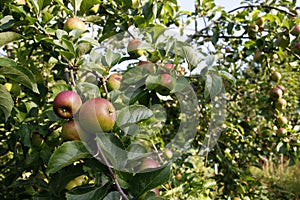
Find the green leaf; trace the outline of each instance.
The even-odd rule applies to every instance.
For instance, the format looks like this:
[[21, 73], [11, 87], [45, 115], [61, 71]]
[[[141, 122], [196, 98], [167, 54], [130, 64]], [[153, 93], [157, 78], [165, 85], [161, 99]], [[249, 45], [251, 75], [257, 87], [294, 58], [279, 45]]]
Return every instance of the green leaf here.
[[162, 167], [149, 172], [141, 173], [136, 174], [130, 181], [128, 190], [133, 196], [137, 197], [154, 188], [161, 185], [169, 180], [171, 172], [171, 170], [170, 165], [166, 165]]
[[73, 13], [76, 13], [80, 11], [80, 7], [82, 2], [82, 0], [71, 0], [71, 3], [73, 7], [75, 12]]
[[119, 192], [115, 191], [111, 192], [102, 200], [115, 200], [120, 199], [120, 195]]
[[108, 49], [105, 57], [106, 63], [109, 64], [107, 65], [111, 67], [118, 63], [120, 61], [121, 55], [119, 53], [115, 53], [110, 49]]
[[121, 127], [125, 126], [129, 124], [137, 123], [143, 120], [150, 118], [153, 114], [153, 113], [151, 110], [144, 106], [140, 105], [130, 105], [132, 106], [125, 107], [118, 112], [117, 115], [118, 116], [116, 122], [119, 127]]
[[0, 58], [0, 74], [5, 76], [5, 77], [10, 79], [21, 84], [30, 89], [34, 92], [37, 93], [39, 93], [36, 82], [35, 78], [31, 71], [26, 68], [20, 66], [16, 66], [13, 61], [9, 61], [9, 59], [6, 59]]
[[12, 98], [10, 94], [7, 90], [4, 85], [0, 84], [0, 108], [3, 112], [5, 116], [5, 120], [7, 120], [11, 113], [12, 109], [14, 105], [14, 103]]
[[209, 94], [210, 96], [211, 100], [212, 99], [220, 93], [222, 89], [223, 85], [222, 79], [221, 76], [214, 74], [207, 74], [206, 78], [205, 89], [205, 95], [207, 98]]
[[73, 162], [80, 160], [78, 159], [88, 158], [92, 156], [81, 141], [70, 141], [64, 143], [59, 147], [54, 152], [50, 158], [50, 159], [48, 163], [47, 173], [55, 173], [61, 169], [69, 165], [73, 164]]
[[100, 0], [84, 0], [81, 2], [80, 9], [80, 14], [83, 15], [85, 13], [95, 5], [100, 3]]
[[14, 16], [8, 15], [4, 17], [0, 20], [0, 30], [3, 30], [13, 27], [16, 22], [18, 22], [12, 17]]
[[184, 56], [184, 57], [190, 65], [195, 66], [198, 64], [197, 55], [196, 57], [195, 51], [192, 47], [188, 46], [183, 46], [182, 48]]
[[91, 191], [81, 194], [73, 194], [67, 193], [66, 195], [66, 199], [69, 200], [94, 200], [103, 199], [107, 193], [110, 185], [108, 184], [107, 184], [103, 186], [95, 189]]
[[17, 40], [23, 37], [22, 36], [22, 35], [19, 34], [14, 32], [8, 31], [9, 32], [4, 32], [0, 33], [0, 47], [4, 45]]

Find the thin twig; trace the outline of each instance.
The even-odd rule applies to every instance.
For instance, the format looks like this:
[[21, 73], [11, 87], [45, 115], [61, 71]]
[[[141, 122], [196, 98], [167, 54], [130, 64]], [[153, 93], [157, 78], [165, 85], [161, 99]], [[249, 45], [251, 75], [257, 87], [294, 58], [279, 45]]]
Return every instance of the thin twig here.
[[277, 7], [270, 6], [260, 5], [249, 5], [247, 6], [241, 6], [234, 9], [228, 12], [229, 13], [231, 13], [241, 9], [253, 8], [260, 7], [269, 9], [273, 9], [287, 14], [293, 17], [296, 17], [297, 15], [293, 13], [287, 11], [279, 8]]

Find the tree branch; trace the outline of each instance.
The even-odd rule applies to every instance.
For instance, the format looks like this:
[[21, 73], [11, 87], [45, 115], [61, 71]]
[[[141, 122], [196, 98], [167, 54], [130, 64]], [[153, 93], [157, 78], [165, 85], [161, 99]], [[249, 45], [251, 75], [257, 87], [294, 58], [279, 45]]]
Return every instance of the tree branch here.
[[287, 14], [293, 17], [294, 17], [298, 16], [294, 13], [281, 9], [277, 7], [270, 6], [260, 5], [250, 5], [246, 6], [241, 6], [229, 11], [228, 13], [232, 13], [238, 10], [242, 9], [253, 8], [260, 7], [269, 9], [273, 9]]

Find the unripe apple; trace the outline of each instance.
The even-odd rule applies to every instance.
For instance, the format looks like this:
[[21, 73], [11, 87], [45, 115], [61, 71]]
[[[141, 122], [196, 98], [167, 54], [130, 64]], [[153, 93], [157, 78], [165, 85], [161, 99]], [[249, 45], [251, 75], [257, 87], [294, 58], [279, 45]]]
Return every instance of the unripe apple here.
[[61, 135], [63, 140], [65, 141], [80, 140], [79, 133], [79, 124], [78, 124], [73, 120], [71, 120], [67, 122], [62, 126], [62, 135]]
[[287, 105], [287, 101], [285, 99], [281, 98], [279, 98], [275, 103], [275, 107], [279, 110], [285, 110], [285, 109]]
[[279, 136], [283, 136], [287, 135], [287, 130], [284, 128], [280, 128], [277, 130], [277, 133]]
[[65, 189], [70, 190], [74, 188], [82, 185], [86, 183], [87, 183], [88, 179], [89, 178], [85, 175], [82, 175], [77, 177], [73, 180], [69, 181], [65, 187]]
[[138, 58], [145, 54], [147, 52], [143, 49], [139, 49], [140, 44], [142, 43], [140, 39], [136, 38], [128, 42], [127, 50], [128, 54], [134, 58]]
[[121, 74], [116, 73], [111, 75], [110, 75], [107, 81], [107, 85], [109, 90], [119, 90], [121, 86], [122, 76]]
[[44, 141], [43, 137], [39, 134], [35, 132], [33, 132], [32, 135], [31, 139], [31, 143], [32, 147], [34, 147], [39, 148], [43, 145]]
[[159, 167], [159, 163], [155, 160], [150, 157], [147, 157], [143, 162], [140, 169], [143, 170], [157, 168]]
[[283, 116], [279, 116], [277, 120], [278, 124], [281, 126], [287, 125], [288, 124], [288, 120], [287, 117]]
[[275, 82], [279, 82], [280, 81], [282, 77], [281, 73], [280, 73], [276, 71], [272, 73], [271, 76], [271, 80]]
[[276, 87], [282, 90], [282, 94], [284, 95], [286, 91], [285, 87], [281, 85], [279, 85]]
[[67, 90], [59, 93], [55, 98], [53, 104], [53, 109], [56, 114], [60, 117], [66, 119], [71, 118], [77, 113], [80, 108], [82, 104], [81, 98], [80, 97], [76, 92], [68, 90]]
[[71, 17], [73, 18], [68, 18], [64, 25], [64, 30], [68, 32], [73, 31], [71, 30], [79, 29], [84, 31], [85, 30], [85, 26], [84, 22], [80, 19], [76, 17]]
[[139, 61], [138, 65], [136, 65], [145, 69], [152, 74], [155, 73], [156, 69], [156, 68], [155, 64], [149, 61]]
[[79, 113], [79, 119], [80, 127], [87, 131], [89, 131], [89, 133], [93, 133], [97, 132], [102, 131], [106, 132], [111, 130], [113, 127], [115, 123], [116, 119], [116, 111], [112, 103], [109, 101], [103, 98], [94, 98], [85, 102], [82, 106]]
[[173, 153], [172, 150], [168, 149], [167, 148], [164, 152], [164, 156], [165, 156], [169, 159], [171, 159], [173, 157]]
[[276, 100], [282, 97], [283, 93], [281, 89], [277, 88], [272, 88], [270, 91], [270, 95], [271, 99]]
[[296, 24], [298, 25], [295, 25], [291, 31], [291, 34], [295, 36], [298, 36], [300, 33], [300, 24]]
[[265, 21], [263, 17], [259, 17], [255, 22], [255, 24], [259, 26], [260, 27], [264, 25]]

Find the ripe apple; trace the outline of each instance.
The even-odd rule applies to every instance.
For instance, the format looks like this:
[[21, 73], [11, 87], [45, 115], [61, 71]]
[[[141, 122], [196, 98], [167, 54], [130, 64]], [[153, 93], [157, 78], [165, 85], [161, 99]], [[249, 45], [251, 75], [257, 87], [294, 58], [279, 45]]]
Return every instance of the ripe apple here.
[[281, 73], [280, 73], [276, 71], [272, 73], [271, 76], [271, 80], [275, 82], [279, 82], [280, 81], [282, 77]]
[[147, 157], [143, 162], [140, 169], [143, 170], [157, 168], [159, 167], [159, 163], [157, 161], [150, 157]]
[[166, 74], [161, 74], [160, 80], [160, 84], [156, 89], [157, 92], [162, 95], [169, 95], [171, 89], [172, 90], [174, 86], [174, 83], [170, 74], [164, 73]]
[[285, 136], [287, 134], [287, 130], [284, 128], [280, 128], [277, 130], [277, 134], [281, 136]]
[[116, 73], [111, 75], [110, 75], [107, 81], [107, 85], [109, 90], [119, 90], [121, 86], [122, 76], [121, 74]]
[[129, 41], [127, 48], [127, 50], [128, 54], [134, 58], [138, 58], [145, 54], [147, 52], [143, 49], [139, 49], [139, 47], [142, 42], [140, 39], [136, 38], [134, 39]]
[[284, 95], [286, 91], [285, 87], [281, 85], [279, 85], [276, 87], [282, 90], [282, 94]]
[[64, 25], [64, 30], [68, 32], [73, 31], [71, 30], [79, 29], [84, 31], [85, 30], [85, 26], [84, 22], [80, 19], [76, 17], [71, 17], [73, 18], [68, 18]]
[[81, 98], [80, 97], [76, 92], [68, 90], [67, 90], [59, 93], [55, 98], [53, 104], [53, 109], [56, 114], [60, 117], [66, 119], [71, 118], [77, 113], [80, 108], [82, 104]]
[[279, 110], [285, 110], [285, 109], [287, 105], [287, 101], [285, 99], [281, 98], [279, 98], [275, 103], [275, 107]]
[[87, 131], [93, 133], [101, 130], [105, 132], [110, 131], [113, 127], [115, 123], [116, 119], [116, 111], [112, 103], [109, 101], [103, 98], [94, 98], [85, 102], [82, 106], [79, 113], [79, 119], [80, 127]]
[[271, 99], [276, 100], [282, 97], [283, 93], [281, 89], [277, 88], [272, 88], [270, 91], [270, 95]]
[[300, 24], [296, 24], [298, 25], [295, 25], [291, 31], [291, 34], [295, 36], [298, 36], [300, 33]]
[[73, 120], [71, 120], [67, 122], [62, 126], [62, 131], [61, 135], [63, 140], [65, 141], [80, 140], [79, 133], [79, 124], [78, 124]]
[[149, 61], [139, 61], [138, 65], [136, 65], [142, 67], [152, 74], [155, 73], [156, 69], [156, 68], [155, 64]]

